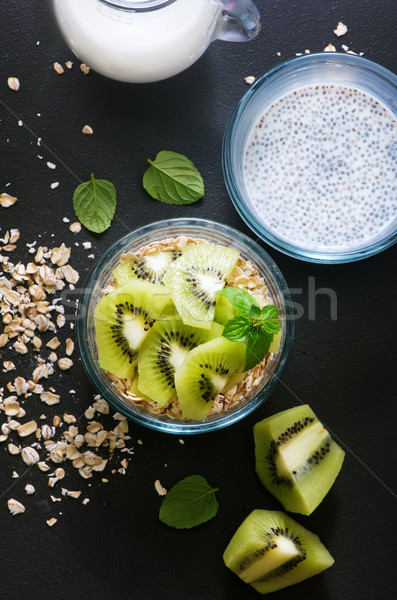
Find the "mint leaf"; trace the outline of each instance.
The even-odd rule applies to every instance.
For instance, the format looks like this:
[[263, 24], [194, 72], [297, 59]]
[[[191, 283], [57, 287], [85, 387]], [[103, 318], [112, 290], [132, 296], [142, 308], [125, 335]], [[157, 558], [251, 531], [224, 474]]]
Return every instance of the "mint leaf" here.
[[267, 305], [262, 308], [260, 315], [261, 325], [261, 329], [266, 333], [275, 335], [280, 330], [281, 326], [279, 319], [279, 312], [277, 308], [273, 305]]
[[237, 316], [227, 322], [223, 330], [222, 336], [232, 341], [237, 342], [245, 342], [248, 338], [250, 334], [251, 330], [251, 323], [248, 317], [242, 316]]
[[143, 177], [143, 186], [152, 198], [168, 204], [181, 205], [193, 203], [199, 199], [204, 195], [204, 182], [199, 172], [193, 163], [186, 156], [170, 151], [161, 151], [157, 155], [154, 161], [147, 159], [150, 165]]
[[165, 497], [160, 508], [159, 517], [160, 521], [172, 527], [180, 529], [186, 528], [191, 528], [207, 521], [215, 516], [219, 508], [215, 495], [217, 489], [210, 487], [206, 479], [199, 475], [191, 475], [180, 481], [172, 487]]
[[273, 336], [269, 336], [261, 335], [260, 332], [254, 331], [249, 339], [247, 343], [246, 358], [244, 367], [244, 371], [251, 369], [261, 362], [266, 355], [269, 349]]
[[250, 316], [252, 307], [255, 307], [259, 309], [259, 305], [256, 299], [247, 291], [237, 287], [226, 287], [222, 289], [217, 291], [216, 294], [222, 295], [226, 297], [229, 302], [243, 315]]
[[89, 230], [96, 233], [100, 233], [106, 230], [110, 225], [115, 213], [117, 201], [117, 195], [116, 190], [113, 184], [106, 180], [97, 180], [92, 173], [90, 181], [82, 183], [75, 189], [73, 197], [73, 204], [74, 210], [80, 222]]

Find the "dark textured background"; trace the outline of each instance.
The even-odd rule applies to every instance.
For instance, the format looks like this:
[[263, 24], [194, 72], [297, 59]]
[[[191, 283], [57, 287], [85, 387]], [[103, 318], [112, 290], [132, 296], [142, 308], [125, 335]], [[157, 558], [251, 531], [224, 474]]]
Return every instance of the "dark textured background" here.
[[[135, 452], [126, 475], [116, 475], [105, 485], [97, 477], [85, 482], [69, 468], [62, 486], [82, 490], [91, 500], [87, 507], [72, 499], [52, 504], [43, 474], [34, 469], [23, 476], [21, 457], [10, 457], [4, 442], [0, 447], [0, 597], [8, 600], [129, 599], [206, 600], [247, 600], [260, 597], [224, 567], [221, 554], [241, 520], [254, 508], [280, 509], [279, 503], [260, 485], [253, 468], [252, 426], [258, 420], [303, 401], [309, 403], [346, 450], [346, 460], [337, 481], [325, 500], [310, 517], [296, 516], [297, 520], [319, 535], [336, 560], [335, 565], [321, 575], [276, 594], [279, 599], [305, 598], [327, 600], [390, 600], [396, 593], [395, 511], [396, 507], [395, 431], [396, 295], [395, 247], [362, 262], [338, 266], [319, 266], [293, 260], [265, 246], [284, 274], [297, 302], [302, 303], [306, 314], [297, 321], [294, 348], [281, 385], [256, 413], [222, 432], [187, 438], [182, 446], [177, 438], [131, 425]], [[17, 256], [26, 260], [25, 242], [73, 245], [71, 264], [84, 274], [92, 264], [85, 249], [73, 246], [75, 241], [91, 240], [96, 258], [127, 231], [159, 219], [181, 216], [210, 218], [233, 226], [250, 235], [228, 198], [221, 171], [221, 141], [229, 114], [247, 88], [244, 76], [257, 76], [299, 51], [320, 51], [331, 41], [339, 50], [342, 43], [397, 72], [397, 11], [395, 0], [289, 0], [257, 0], [264, 24], [258, 38], [248, 44], [213, 43], [200, 61], [184, 73], [165, 82], [140, 86], [118, 83], [94, 74], [82, 76], [77, 63], [60, 78], [51, 65], [73, 58], [57, 30], [48, 1], [1, 2], [0, 69], [0, 189], [18, 197], [17, 205], [0, 213], [1, 231], [18, 226], [22, 233]], [[173, 149], [192, 158], [206, 182], [206, 197], [190, 207], [173, 207], [154, 202], [146, 196], [140, 183], [147, 159], [163, 149]], [[219, 488], [220, 510], [215, 520], [189, 531], [175, 531], [158, 522], [159, 499], [152, 484], [158, 478], [168, 490], [178, 479], [197, 472]], [[117, 215], [110, 229], [99, 237], [86, 232], [73, 237], [62, 218], [74, 220], [71, 197], [78, 180], [86, 180], [90, 173], [114, 181], [118, 191]], [[95, 395], [74, 352], [75, 366], [55, 384], [63, 399], [58, 411], [81, 414]], [[309, 320], [307, 312], [308, 277], [314, 277], [316, 288], [331, 287], [338, 297], [338, 320], [331, 320], [327, 297], [317, 296], [315, 320]], [[11, 518], [6, 502], [12, 495], [27, 506], [26, 514]], [[349, 27], [348, 35], [338, 39], [332, 33], [340, 19]], [[6, 82], [9, 75], [20, 77], [20, 92], [10, 92]], [[28, 414], [39, 414], [44, 410], [33, 397]], [[26, 497], [23, 486], [29, 481], [36, 486], [36, 494]], [[81, 129], [86, 122], [94, 128], [94, 136], [82, 136]], [[15, 376], [0, 372], [1, 386]], [[55, 515], [59, 522], [51, 529], [45, 520]], [[58, 165], [56, 171], [50, 171], [45, 164], [48, 159]], [[35, 136], [41, 136], [46, 145], [38, 149]], [[14, 469], [21, 475], [18, 481], [10, 478]], [[61, 181], [58, 189], [50, 190], [52, 181]], [[71, 386], [78, 392], [73, 398], [68, 392]], [[27, 127], [17, 126], [20, 118]]]

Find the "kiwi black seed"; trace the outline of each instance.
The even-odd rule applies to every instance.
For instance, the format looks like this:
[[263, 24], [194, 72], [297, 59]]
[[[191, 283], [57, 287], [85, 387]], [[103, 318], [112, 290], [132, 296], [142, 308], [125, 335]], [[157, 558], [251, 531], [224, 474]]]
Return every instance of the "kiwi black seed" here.
[[131, 262], [124, 262], [114, 269], [113, 274], [118, 284], [122, 285], [128, 281], [134, 279], [143, 280], [160, 285], [163, 283], [163, 276], [169, 264], [174, 261], [182, 255], [182, 251], [170, 251], [164, 250], [145, 255]]

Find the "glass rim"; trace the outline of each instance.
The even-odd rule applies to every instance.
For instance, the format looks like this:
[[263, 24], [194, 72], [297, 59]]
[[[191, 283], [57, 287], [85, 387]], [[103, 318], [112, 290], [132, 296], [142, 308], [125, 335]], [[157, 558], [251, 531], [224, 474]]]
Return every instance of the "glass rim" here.
[[[82, 363], [90, 381], [102, 396], [120, 413], [141, 425], [164, 432], [176, 434], [194, 434], [212, 431], [231, 425], [249, 414], [261, 405], [264, 400], [270, 395], [278, 382], [286, 366], [292, 347], [294, 332], [293, 307], [291, 297], [284, 277], [272, 258], [254, 241], [234, 228], [205, 219], [178, 218], [159, 221], [141, 227], [126, 235], [110, 247], [88, 274], [79, 298], [76, 320], [77, 337]], [[236, 405], [230, 412], [218, 413], [204, 421], [187, 421], [175, 419], [161, 419], [153, 413], [138, 411], [122, 401], [106, 384], [94, 359], [89, 346], [88, 323], [88, 311], [94, 286], [109, 261], [128, 251], [127, 243], [137, 241], [146, 235], [181, 229], [180, 236], [187, 228], [201, 230], [203, 234], [211, 228], [228, 237], [231, 243], [244, 247], [254, 253], [265, 267], [276, 285], [283, 304], [285, 317], [285, 333], [282, 348], [276, 359], [273, 370], [263, 387], [255, 396], [240, 407]]]
[[[357, 261], [374, 255], [388, 248], [397, 242], [397, 229], [371, 243], [354, 246], [351, 250], [335, 251], [324, 251], [305, 248], [294, 244], [276, 235], [261, 222], [253, 213], [240, 192], [239, 185], [236, 179], [232, 154], [235, 132], [241, 121], [253, 98], [266, 86], [271, 84], [280, 74], [297, 70], [302, 67], [323, 62], [331, 64], [336, 63], [370, 71], [376, 77], [381, 77], [397, 89], [397, 75], [375, 62], [361, 56], [337, 52], [319, 52], [289, 59], [274, 67], [258, 78], [250, 88], [245, 93], [232, 111], [226, 127], [222, 145], [222, 165], [225, 183], [231, 199], [238, 213], [250, 228], [263, 241], [284, 254], [304, 261], [322, 264], [339, 264]], [[359, 83], [356, 88], [361, 89]]]
[[135, 12], [143, 12], [155, 10], [162, 8], [171, 4], [177, 0], [99, 0], [104, 4], [108, 5], [110, 7], [123, 10]]

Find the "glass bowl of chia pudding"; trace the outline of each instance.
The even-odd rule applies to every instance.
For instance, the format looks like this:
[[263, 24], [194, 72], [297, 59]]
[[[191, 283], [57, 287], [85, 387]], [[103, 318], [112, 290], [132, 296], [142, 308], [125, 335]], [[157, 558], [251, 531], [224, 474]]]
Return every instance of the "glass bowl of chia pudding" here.
[[230, 118], [223, 141], [223, 171], [228, 192], [239, 214], [259, 237], [278, 250], [292, 257], [319, 263], [345, 263], [369, 257], [391, 246], [397, 239], [397, 76], [378, 64], [356, 55], [336, 53], [320, 53], [291, 59], [276, 67], [258, 79], [241, 99]]
[[[93, 385], [114, 409], [137, 423], [160, 431], [177, 434], [192, 434], [212, 431], [235, 423], [259, 407], [272, 392], [284, 371], [292, 346], [294, 330], [293, 309], [288, 288], [283, 276], [271, 257], [257, 244], [248, 237], [229, 226], [202, 219], [172, 219], [149, 224], [130, 233], [109, 248], [90, 272], [80, 297], [77, 318], [77, 337], [83, 365]], [[131, 379], [114, 375], [102, 361], [101, 365], [98, 349], [100, 341], [96, 320], [96, 310], [100, 302], [116, 290], [119, 280], [115, 280], [115, 274], [122, 272], [126, 264], [144, 273], [143, 263], [148, 264], [148, 257], [157, 257], [164, 252], [174, 260], [193, 246], [203, 244], [212, 248], [221, 247], [238, 254], [238, 260], [228, 276], [226, 285], [247, 290], [257, 298], [277, 306], [281, 327], [276, 348], [270, 347], [266, 356], [260, 363], [237, 379], [232, 386], [218, 394], [206, 419], [186, 418], [182, 415], [177, 399], [173, 398], [165, 404], [160, 405], [140, 393]], [[122, 316], [122, 308], [118, 302], [116, 310]], [[167, 359], [167, 352], [161, 360]], [[116, 314], [119, 324], [121, 318]]]

